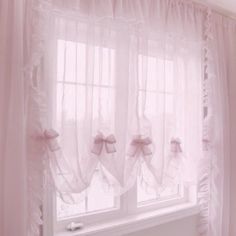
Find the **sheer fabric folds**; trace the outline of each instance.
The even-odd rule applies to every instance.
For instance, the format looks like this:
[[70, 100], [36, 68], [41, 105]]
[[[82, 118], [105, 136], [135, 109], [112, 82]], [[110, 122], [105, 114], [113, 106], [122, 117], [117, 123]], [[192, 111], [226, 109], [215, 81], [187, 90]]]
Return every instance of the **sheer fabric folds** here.
[[[176, 15], [174, 31], [173, 17], [164, 16], [162, 28], [154, 24], [155, 19], [151, 17], [145, 19], [147, 15], [139, 18], [135, 14], [132, 19], [126, 19], [115, 12], [113, 16], [108, 15], [102, 18], [81, 11], [78, 19], [69, 19], [61, 15], [55, 18], [55, 27], [56, 31], [54, 36], [57, 53], [55, 86], [57, 99], [54, 103], [57, 107], [55, 118], [55, 128], [60, 134], [59, 138], [64, 158], [67, 163], [68, 170], [61, 166], [67, 174], [63, 175], [64, 181], [58, 183], [62, 193], [67, 194], [68, 182], [75, 193], [79, 193], [88, 188], [95, 172], [99, 170], [105, 183], [114, 188], [115, 194], [121, 194], [134, 185], [138, 175], [142, 176], [145, 183], [159, 192], [175, 182], [177, 178], [183, 178], [188, 182], [196, 182], [194, 175], [195, 166], [201, 151], [201, 124], [202, 120], [201, 95], [202, 55], [203, 41], [202, 37], [204, 13], [201, 9], [194, 10], [191, 5], [182, 5], [172, 1], [168, 9], [172, 11], [183, 11], [188, 20], [185, 25], [182, 18]], [[175, 162], [176, 173], [171, 173], [171, 166]], [[155, 10], [154, 6], [147, 4], [148, 11]], [[172, 145], [180, 146], [178, 150], [171, 149]], [[93, 7], [87, 2], [89, 13]], [[154, 15], [160, 17], [158, 8]], [[78, 6], [85, 6], [83, 0]], [[184, 35], [185, 27], [189, 30]], [[193, 134], [197, 139], [191, 140]], [[132, 7], [137, 7], [138, 1]]]
[[[1, 3], [1, 14], [7, 22], [1, 21], [1, 51], [0, 90], [0, 126], [0, 160], [4, 165], [0, 175], [1, 193], [4, 197], [0, 199], [0, 234], [11, 236], [39, 236], [42, 222], [42, 209], [44, 188], [54, 187], [63, 200], [70, 203], [78, 200], [78, 195], [85, 194], [96, 172], [102, 180], [116, 195], [121, 195], [135, 184], [137, 177], [141, 178], [145, 186], [152, 187], [158, 193], [180, 182], [187, 186], [198, 183], [198, 201], [200, 208], [199, 231], [202, 236], [228, 236], [228, 178], [229, 162], [227, 78], [231, 77], [230, 64], [231, 52], [235, 47], [232, 42], [227, 43], [232, 32], [235, 32], [235, 22], [225, 19], [205, 8], [186, 0], [50, 0], [26, 0], [24, 4], [14, 3], [14, 16], [6, 17], [12, 7], [10, 3]], [[19, 214], [12, 214], [16, 209], [20, 209]], [[15, 228], [9, 226], [12, 220]], [[18, 195], [17, 201], [11, 200]], [[13, 170], [18, 176], [12, 176]]]

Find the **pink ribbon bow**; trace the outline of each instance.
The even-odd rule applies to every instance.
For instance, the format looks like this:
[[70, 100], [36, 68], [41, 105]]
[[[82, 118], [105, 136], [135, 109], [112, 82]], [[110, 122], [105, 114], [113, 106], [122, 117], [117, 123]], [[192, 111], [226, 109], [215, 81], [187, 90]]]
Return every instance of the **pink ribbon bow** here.
[[48, 129], [44, 131], [43, 135], [43, 139], [50, 150], [53, 152], [59, 149], [60, 149], [60, 147], [56, 139], [59, 135], [58, 132], [52, 129]]
[[152, 142], [151, 138], [147, 137], [146, 138], [142, 138], [141, 135], [137, 135], [132, 141], [130, 145], [129, 155], [133, 157], [136, 156], [141, 153], [145, 156], [148, 156], [152, 154], [152, 152], [149, 146]]
[[178, 153], [182, 152], [181, 143], [180, 139], [178, 138], [172, 138], [170, 144], [171, 142], [171, 152]]
[[115, 153], [116, 151], [115, 145], [114, 145], [116, 142], [115, 136], [113, 135], [112, 134], [106, 137], [101, 133], [100, 133], [95, 136], [94, 141], [93, 147], [91, 151], [93, 153], [97, 155], [100, 155], [103, 149], [104, 143], [105, 145], [105, 149], [107, 153]]

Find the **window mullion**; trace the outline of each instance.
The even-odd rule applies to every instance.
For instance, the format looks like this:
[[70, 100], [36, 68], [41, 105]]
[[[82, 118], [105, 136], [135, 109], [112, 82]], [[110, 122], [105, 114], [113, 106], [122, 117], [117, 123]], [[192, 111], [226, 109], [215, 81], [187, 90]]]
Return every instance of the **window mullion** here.
[[[124, 36], [123, 32], [117, 32], [116, 42], [116, 49], [115, 72], [115, 80], [116, 102], [116, 112], [115, 116], [116, 122], [116, 129], [115, 127], [118, 143], [118, 152], [117, 158], [119, 158], [118, 165], [123, 179], [123, 171], [125, 168], [126, 149], [126, 145], [127, 139], [126, 141], [128, 126], [128, 107], [129, 101], [128, 103], [129, 95], [129, 55], [126, 54], [129, 52], [129, 39], [127, 35], [127, 40], [124, 40]], [[129, 207], [130, 203], [129, 201], [130, 197], [130, 190], [120, 196], [120, 207], [121, 213], [126, 215], [129, 211]]]
[[130, 214], [135, 213], [137, 210], [137, 180], [130, 190], [127, 192], [125, 198], [126, 196], [127, 209], [127, 213]]

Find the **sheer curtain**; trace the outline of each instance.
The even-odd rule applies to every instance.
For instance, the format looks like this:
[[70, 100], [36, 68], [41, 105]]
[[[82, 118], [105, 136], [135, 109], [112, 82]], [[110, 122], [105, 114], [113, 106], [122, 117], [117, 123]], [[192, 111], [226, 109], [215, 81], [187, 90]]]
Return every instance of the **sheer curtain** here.
[[[150, 0], [146, 1], [112, 0], [74, 0], [66, 1], [28, 0], [23, 2], [15, 1], [12, 5], [6, 1], [1, 2], [1, 17], [7, 21], [1, 21], [1, 52], [0, 105], [0, 141], [1, 175], [0, 204], [0, 233], [6, 236], [40, 235], [42, 198], [45, 179], [54, 179], [54, 186], [63, 199], [68, 202], [77, 200], [77, 194], [85, 193], [98, 169], [100, 176], [115, 194], [122, 194], [132, 186], [138, 176], [144, 177], [143, 182], [159, 192], [181, 179], [186, 185], [194, 183], [199, 185], [198, 191], [200, 214], [199, 228], [201, 235], [212, 236], [228, 236], [228, 178], [229, 162], [227, 78], [231, 75], [229, 71], [231, 44], [226, 44], [230, 30], [235, 30], [235, 23], [189, 1], [179, 0]], [[200, 170], [197, 177], [197, 166], [199, 162]]]
[[[184, 5], [174, 1], [168, 6], [155, 1], [145, 3], [137, 2], [120, 9], [116, 5], [114, 13], [111, 9], [102, 8], [103, 4], [99, 6], [98, 12], [92, 12], [95, 6], [90, 2], [81, 2], [78, 6], [78, 15], [68, 19], [68, 8], [63, 9], [57, 15], [54, 26], [56, 30], [54, 37], [57, 53], [57, 72], [54, 84], [57, 98], [55, 116], [55, 128], [60, 134], [59, 138], [62, 149], [56, 151], [59, 157], [57, 165], [61, 177], [54, 177], [62, 194], [75, 193], [80, 193], [87, 189], [91, 182], [95, 172], [99, 169], [101, 176], [106, 183], [114, 188], [115, 194], [121, 194], [129, 189], [136, 181], [138, 174], [143, 178], [143, 183], [154, 188], [158, 193], [175, 182], [177, 178], [185, 178], [186, 182], [194, 181], [194, 167], [201, 152], [201, 94], [202, 56], [203, 41], [202, 36], [203, 29], [204, 11], [200, 9], [195, 10], [191, 4]], [[128, 6], [135, 8], [141, 7], [147, 11], [141, 10], [142, 17], [134, 14], [131, 19], [120, 15], [129, 10]], [[197, 139], [191, 140], [193, 134]], [[154, 22], [160, 22], [160, 27]], [[176, 146], [174, 151], [170, 146]], [[180, 172], [185, 173], [180, 177]]]

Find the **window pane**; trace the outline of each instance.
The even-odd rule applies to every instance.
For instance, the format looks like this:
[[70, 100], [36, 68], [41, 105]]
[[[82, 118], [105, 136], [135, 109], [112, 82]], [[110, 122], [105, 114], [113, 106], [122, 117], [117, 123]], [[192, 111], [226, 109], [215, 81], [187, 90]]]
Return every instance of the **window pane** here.
[[97, 85], [110, 86], [114, 86], [114, 59], [115, 53], [114, 55], [114, 50], [106, 48], [98, 47], [94, 47], [94, 84]]
[[162, 92], [166, 92], [171, 93], [173, 92], [174, 80], [174, 65], [173, 61], [167, 60], [163, 60], [159, 58], [157, 58], [157, 65], [156, 63], [158, 86], [158, 90]]
[[[140, 117], [143, 112], [150, 122], [152, 129], [152, 139], [155, 140], [155, 151], [151, 161], [152, 164], [160, 174], [161, 176], [165, 176], [166, 167], [168, 162], [168, 155], [170, 144], [170, 140], [175, 130], [175, 126], [180, 118], [180, 114], [176, 113], [176, 101], [174, 101], [175, 94], [174, 94], [174, 61], [140, 55], [139, 58], [139, 71], [138, 69], [139, 77], [139, 111]], [[162, 182], [158, 188], [150, 185], [152, 182], [152, 175], [148, 168], [146, 168], [144, 163], [142, 167], [141, 176], [138, 177], [137, 182], [137, 200], [139, 204], [150, 202], [156, 203], [158, 201], [168, 198], [174, 198], [180, 193], [181, 183], [177, 182], [168, 187], [163, 177], [159, 180]], [[185, 100], [178, 99], [178, 106], [183, 107], [185, 106], [181, 103]], [[181, 81], [175, 81], [176, 83], [183, 82]], [[145, 80], [147, 84], [145, 86]]]
[[138, 203], [141, 203], [146, 201], [155, 200], [157, 197], [155, 190], [150, 186], [146, 185], [148, 184], [144, 182], [146, 181], [142, 179], [144, 178], [139, 176], [137, 180], [137, 199]]
[[65, 121], [73, 121], [77, 120], [78, 121], [83, 119], [85, 114], [85, 98], [86, 94], [85, 87], [80, 85], [74, 84], [70, 84], [58, 82], [57, 87], [57, 120], [60, 125], [61, 121], [61, 118], [63, 114], [64, 116]]
[[113, 191], [111, 186], [109, 187], [105, 180], [106, 179], [102, 180], [100, 175], [99, 177], [99, 173], [96, 173], [93, 178], [92, 182], [91, 187], [89, 190], [88, 197], [88, 207], [87, 211], [89, 212], [107, 209], [115, 207], [115, 203], [113, 195]]
[[77, 61], [76, 54], [76, 43], [70, 41], [58, 40], [57, 49], [57, 79], [61, 81], [71, 82], [75, 82], [77, 78], [76, 75], [76, 59]]
[[86, 207], [85, 200], [81, 201], [80, 202], [76, 204], [72, 204], [66, 203], [63, 201], [62, 201], [60, 197], [57, 197], [57, 203], [56, 201], [57, 207], [57, 218], [60, 219], [69, 217], [74, 216], [85, 213], [86, 211]]
[[101, 179], [102, 175], [102, 173], [98, 170], [97, 170], [94, 175], [91, 184], [89, 188], [86, 192], [84, 195], [84, 193], [80, 195], [71, 195], [75, 198], [73, 199], [78, 199], [78, 203], [72, 204], [74, 203], [68, 204], [61, 200], [59, 196], [57, 199], [57, 216], [59, 219], [74, 216], [93, 212], [98, 211], [106, 210], [118, 207], [118, 201], [115, 201], [114, 195], [112, 187], [107, 184], [106, 181]]
[[108, 86], [114, 86], [115, 68], [115, 52], [113, 49], [87, 45], [70, 41], [58, 40], [57, 49], [57, 80], [59, 81], [79, 83], [86, 84], [90, 84]]

